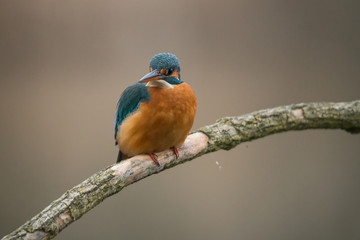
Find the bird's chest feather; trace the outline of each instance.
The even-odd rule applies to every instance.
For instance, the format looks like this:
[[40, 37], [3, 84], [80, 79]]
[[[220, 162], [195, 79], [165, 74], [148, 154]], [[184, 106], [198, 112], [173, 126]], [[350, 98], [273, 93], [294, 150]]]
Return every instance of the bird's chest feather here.
[[174, 88], [167, 88], [149, 87], [150, 101], [141, 103], [137, 112], [124, 121], [120, 129], [120, 142], [119, 147], [126, 152], [127, 151], [131, 154], [136, 154], [164, 150], [170, 147], [183, 144], [184, 141], [192, 126], [196, 111], [196, 99], [192, 90], [188, 84], [184, 83], [178, 85], [174, 85]]
[[150, 118], [156, 118], [156, 121], [149, 119], [147, 120], [156, 122], [168, 123], [172, 125], [182, 125], [183, 122], [194, 114], [194, 110], [196, 110], [196, 100], [192, 90], [186, 83], [184, 83], [179, 85], [175, 85], [173, 89], [163, 88], [149, 88], [150, 97], [150, 101], [142, 104], [141, 109], [145, 116], [153, 116]]

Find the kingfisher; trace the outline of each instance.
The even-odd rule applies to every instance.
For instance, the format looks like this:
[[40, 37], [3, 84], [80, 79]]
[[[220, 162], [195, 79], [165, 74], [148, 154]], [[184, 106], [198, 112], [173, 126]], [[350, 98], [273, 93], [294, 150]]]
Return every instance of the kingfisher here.
[[118, 145], [119, 151], [117, 162], [139, 154], [148, 154], [156, 165], [160, 166], [155, 153], [171, 148], [177, 159], [179, 155], [178, 148], [183, 144], [193, 125], [197, 107], [197, 103], [195, 95], [191, 87], [180, 79], [180, 63], [178, 59], [174, 54], [168, 53], [159, 53], [150, 60], [149, 72], [136, 83], [126, 88], [122, 94], [118, 102], [115, 118], [115, 145]]

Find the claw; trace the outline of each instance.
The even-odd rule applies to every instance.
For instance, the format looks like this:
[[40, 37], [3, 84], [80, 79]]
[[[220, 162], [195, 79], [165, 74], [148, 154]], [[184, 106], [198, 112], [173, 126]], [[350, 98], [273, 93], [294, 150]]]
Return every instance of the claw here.
[[158, 162], [156, 154], [152, 153], [147, 154], [149, 155], [154, 163], [158, 166], [160, 166], [159, 162]]
[[179, 153], [177, 147], [171, 147], [171, 149], [175, 155], [176, 159], [180, 158], [179, 157]]

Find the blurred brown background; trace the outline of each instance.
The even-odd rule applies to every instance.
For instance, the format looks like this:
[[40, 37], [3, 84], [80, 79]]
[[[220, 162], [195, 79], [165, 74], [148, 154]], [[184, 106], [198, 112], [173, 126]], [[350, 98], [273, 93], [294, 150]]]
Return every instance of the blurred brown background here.
[[[350, 101], [360, 98], [360, 18], [358, 1], [264, 1], [54, 1], [8, 1], [0, 1], [0, 181], [1, 193], [0, 216], [0, 236], [9, 233], [41, 210], [67, 190], [116, 160], [117, 150], [113, 144], [113, 119], [117, 100], [125, 87], [136, 82], [148, 71], [149, 60], [156, 53], [168, 51], [178, 55], [182, 65], [182, 78], [192, 86], [198, 98], [198, 110], [194, 130], [223, 116], [238, 115], [266, 108], [293, 103], [319, 101]], [[104, 202], [62, 232], [56, 239], [299, 239], [360, 239], [360, 135], [351, 135], [338, 130], [314, 130], [279, 134], [241, 145], [228, 152], [223, 151], [207, 155], [134, 184]]]

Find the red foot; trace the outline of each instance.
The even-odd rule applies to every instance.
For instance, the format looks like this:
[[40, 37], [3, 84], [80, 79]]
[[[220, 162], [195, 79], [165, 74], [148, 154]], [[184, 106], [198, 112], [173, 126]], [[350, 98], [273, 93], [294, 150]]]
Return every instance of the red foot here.
[[158, 166], [160, 166], [159, 161], [158, 163], [157, 156], [153, 153], [149, 153], [148, 155], [150, 156], [154, 163]]
[[171, 147], [170, 149], [172, 150], [176, 157], [177, 160], [179, 157], [179, 153], [177, 148], [175, 147]]

